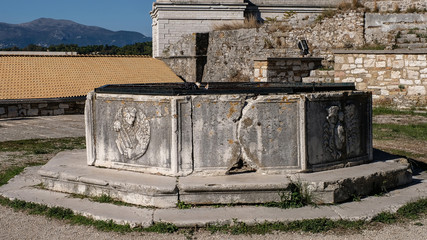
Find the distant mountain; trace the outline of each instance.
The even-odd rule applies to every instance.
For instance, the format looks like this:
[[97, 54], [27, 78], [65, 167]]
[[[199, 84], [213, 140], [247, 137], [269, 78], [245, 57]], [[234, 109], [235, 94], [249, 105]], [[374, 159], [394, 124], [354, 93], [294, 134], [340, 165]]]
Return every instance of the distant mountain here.
[[95, 45], [115, 45], [120, 47], [140, 42], [151, 41], [151, 38], [137, 32], [125, 31], [119, 31], [115, 32], [99, 27], [82, 25], [68, 20], [58, 20], [46, 18], [41, 18], [31, 22], [20, 24], [16, 24], [0, 23], [0, 48], [7, 48], [15, 46], [22, 48], [32, 44], [47, 47], [51, 45], [68, 44], [76, 44], [80, 46]]

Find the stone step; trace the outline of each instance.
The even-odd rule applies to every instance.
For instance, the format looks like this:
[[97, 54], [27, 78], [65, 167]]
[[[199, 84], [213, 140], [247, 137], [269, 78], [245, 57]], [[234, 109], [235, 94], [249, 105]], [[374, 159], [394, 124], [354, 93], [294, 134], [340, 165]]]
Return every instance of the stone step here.
[[408, 164], [397, 161], [382, 161], [327, 171], [312, 173], [300, 173], [281, 175], [267, 175], [256, 173], [248, 173], [231, 175], [211, 176], [192, 175], [185, 177], [169, 177], [94, 167], [86, 165], [86, 150], [77, 150], [60, 153], [39, 170], [45, 189], [61, 192], [96, 196], [107, 195], [124, 202], [145, 206], [152, 206], [162, 208], [175, 207], [178, 201], [194, 204], [225, 204], [238, 203], [247, 204], [266, 203], [274, 201], [280, 201], [280, 193], [289, 193], [289, 187], [292, 183], [297, 184], [303, 184], [314, 195], [316, 203], [336, 203], [346, 201], [354, 195], [368, 195], [382, 189], [390, 189], [407, 184], [412, 181], [412, 176], [408, 169]]
[[412, 182], [412, 173], [409, 169], [409, 164], [406, 164], [406, 159], [397, 159], [384, 162], [380, 161], [362, 165], [327, 171], [311, 173], [304, 173], [292, 176], [290, 181], [298, 181], [307, 186], [312, 192], [317, 203], [339, 203], [349, 200], [353, 196], [357, 195], [362, 196], [366, 196], [376, 192], [385, 192], [397, 186], [402, 186]]
[[413, 29], [403, 30], [400, 31], [401, 35], [415, 35], [419, 33], [427, 33], [427, 29], [415, 29], [417, 28]]
[[333, 83], [334, 81], [334, 77], [304, 77], [306, 78], [302, 78], [302, 82], [305, 83]]
[[408, 38], [404, 37], [402, 38], [398, 38], [397, 41], [398, 44], [411, 43], [420, 43], [421, 41], [421, 39], [419, 38]]
[[401, 43], [403, 44], [398, 44], [398, 48], [405, 49], [412, 49], [427, 48], [427, 43]]
[[72, 210], [74, 214], [78, 214], [98, 220], [111, 221], [117, 224], [128, 224], [132, 227], [140, 226], [148, 227], [158, 223], [170, 223], [180, 227], [198, 227], [213, 224], [232, 224], [236, 222], [242, 222], [250, 226], [265, 222], [289, 222], [306, 219], [314, 219], [325, 218], [333, 220], [361, 220], [368, 221], [382, 212], [394, 213], [404, 205], [427, 197], [427, 173], [415, 175], [413, 184], [394, 190], [382, 195], [363, 198], [359, 201], [352, 201], [337, 205], [321, 206], [308, 206], [300, 208], [283, 209], [273, 207], [251, 206], [232, 206], [228, 207], [206, 206], [194, 207], [187, 209], [168, 208], [164, 209], [143, 208], [132, 206], [118, 206], [113, 204], [96, 202], [89, 199], [74, 198], [67, 194], [33, 187], [40, 183], [40, 177], [37, 173], [38, 167], [26, 168], [23, 173], [10, 180], [7, 185], [0, 186], [0, 193], [3, 197], [41, 204], [53, 207], [60, 207]]
[[40, 169], [39, 173], [42, 177], [42, 182], [47, 188], [55, 191], [86, 195], [94, 197], [105, 194], [124, 202], [132, 204], [157, 207], [175, 207], [178, 200], [178, 193], [176, 190], [176, 178], [138, 173], [129, 171], [123, 171], [103, 168], [89, 167], [86, 162], [87, 157], [85, 150], [76, 150], [74, 151], [61, 152]]
[[412, 34], [407, 33], [409, 34], [405, 34], [402, 36], [409, 39], [413, 38], [417, 38], [417, 37], [416, 33], [410, 33]]
[[419, 34], [427, 34], [427, 29], [423, 30], [417, 30], [416, 32], [417, 36]]

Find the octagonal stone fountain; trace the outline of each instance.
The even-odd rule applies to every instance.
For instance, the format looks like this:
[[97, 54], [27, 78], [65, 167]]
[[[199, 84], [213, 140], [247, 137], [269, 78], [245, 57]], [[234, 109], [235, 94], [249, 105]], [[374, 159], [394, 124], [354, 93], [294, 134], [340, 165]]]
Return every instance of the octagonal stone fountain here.
[[210, 175], [226, 175], [235, 172], [255, 172], [269, 174], [315, 171], [363, 163], [372, 160], [371, 123], [371, 93], [354, 91], [342, 91], [354, 88], [351, 84], [330, 85], [284, 84], [277, 83], [261, 84], [245, 83], [237, 84], [211, 83], [200, 87], [190, 84], [137, 85], [106, 86], [98, 89], [89, 96], [86, 112], [88, 116], [86, 124], [88, 128], [88, 164], [101, 167], [120, 169], [169, 176]]
[[[40, 170], [46, 188], [59, 191], [96, 196], [105, 194], [122, 201], [140, 205], [162, 207], [173, 207], [180, 201], [197, 204], [258, 203], [280, 201], [279, 191], [287, 191], [290, 184], [296, 180], [309, 183], [310, 191], [317, 193], [318, 202], [331, 203], [347, 200], [353, 194], [371, 192], [386, 181], [392, 187], [407, 183], [411, 177], [407, 171], [407, 166], [393, 169], [393, 179], [388, 175], [377, 174], [376, 169], [385, 167], [381, 165], [365, 167], [373, 174], [361, 176], [357, 165], [373, 161], [371, 110], [371, 93], [354, 90], [354, 84], [217, 83], [201, 84], [165, 84], [108, 85], [97, 89], [88, 95], [86, 105], [86, 125], [87, 153], [75, 152], [58, 156]], [[364, 189], [342, 184], [329, 170], [343, 168], [340, 174], [360, 181]]]

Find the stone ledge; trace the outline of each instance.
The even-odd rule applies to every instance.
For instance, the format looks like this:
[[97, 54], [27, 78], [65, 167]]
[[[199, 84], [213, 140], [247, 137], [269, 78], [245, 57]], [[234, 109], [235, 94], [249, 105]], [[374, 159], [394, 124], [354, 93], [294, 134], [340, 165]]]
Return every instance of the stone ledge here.
[[263, 57], [259, 58], [254, 58], [253, 61], [292, 61], [296, 60], [309, 61], [320, 61], [324, 60], [324, 58], [318, 57]]
[[178, 200], [178, 194], [176, 190], [176, 179], [171, 177], [158, 176], [118, 170], [92, 167], [86, 165], [86, 150], [77, 150], [73, 151], [60, 153], [52, 159], [49, 163], [42, 167], [39, 173], [43, 177], [43, 182], [47, 188], [55, 191], [87, 195], [90, 196], [100, 196], [104, 194], [128, 203], [148, 206], [163, 207], [175, 207]]
[[37, 99], [18, 99], [8, 100], [0, 99], [0, 119], [5, 118], [27, 117], [42, 116], [64, 115], [67, 114], [78, 114], [83, 113], [85, 104], [86, 97], [75, 97], [71, 98], [59, 98]]
[[397, 162], [399, 161], [378, 162], [352, 167], [315, 173], [276, 175], [266, 175], [254, 173], [220, 176], [207, 176], [169, 177], [94, 167], [86, 165], [86, 153], [83, 149], [60, 153], [55, 157], [39, 171], [46, 188], [56, 191], [94, 196], [99, 196], [105, 194], [125, 202], [139, 205], [163, 208], [175, 207], [179, 201], [198, 205], [213, 204], [227, 204], [236, 203], [253, 204], [280, 201], [280, 192], [286, 192], [291, 182], [306, 184], [307, 189], [313, 193], [315, 201], [319, 203], [337, 203], [345, 201], [355, 196], [368, 195], [384, 189], [390, 189], [407, 184], [412, 181], [412, 176], [408, 169], [408, 165]]
[[83, 199], [70, 197], [69, 194], [44, 190], [33, 187], [41, 182], [40, 176], [36, 173], [39, 167], [32, 167], [26, 169], [23, 174], [9, 181], [7, 185], [0, 187], [0, 194], [5, 197], [11, 199], [16, 199], [46, 205], [50, 207], [62, 207], [72, 209], [74, 213], [83, 215], [98, 220], [108, 221], [111, 220], [118, 224], [129, 224], [132, 226], [139, 226], [148, 227], [152, 225], [152, 221], [153, 209], [143, 209], [135, 207], [127, 207], [104, 203], [97, 203], [93, 202], [88, 199]]
[[176, 59], [192, 59], [205, 58], [208, 56], [204, 55], [192, 55], [194, 56], [188, 55], [184, 55], [180, 56], [171, 56], [161, 57], [157, 57], [155, 58], [161, 60]]
[[366, 196], [375, 193], [384, 192], [394, 188], [408, 184], [412, 181], [412, 174], [409, 169], [409, 165], [404, 163], [400, 163], [398, 158], [394, 161], [380, 162], [376, 162], [340, 169], [314, 173], [295, 174], [290, 179], [301, 182], [306, 185], [313, 193], [316, 202], [321, 203], [337, 203], [346, 201], [350, 199], [354, 196]]
[[248, 174], [243, 174], [223, 176], [209, 176], [211, 177], [198, 176], [180, 177], [178, 183], [178, 187], [180, 194], [180, 200], [186, 203], [207, 205], [212, 204], [231, 204], [235, 203], [254, 204], [262, 202], [276, 202], [280, 201], [279, 192], [288, 189], [290, 182], [286, 175], [262, 175], [254, 173], [250, 173]]
[[22, 174], [10, 180], [8, 184], [0, 187], [0, 195], [11, 199], [15, 199], [47, 205], [51, 207], [60, 207], [72, 209], [76, 213], [99, 220], [111, 220], [116, 223], [147, 227], [157, 223], [172, 223], [179, 227], [203, 227], [207, 224], [231, 224], [236, 221], [252, 225], [265, 222], [286, 222], [298, 220], [324, 218], [335, 220], [369, 220], [378, 214], [385, 211], [393, 213], [407, 203], [427, 197], [427, 173], [425, 172], [414, 177], [416, 181], [412, 184], [399, 189], [393, 190], [381, 197], [367, 197], [358, 202], [350, 202], [338, 205], [313, 207], [309, 206], [296, 209], [284, 209], [248, 206], [224, 207], [220, 208], [210, 207], [205, 207], [186, 209], [148, 209], [133, 207], [118, 206], [110, 204], [93, 202], [87, 199], [72, 198], [67, 194], [33, 188], [42, 181], [36, 171], [41, 167], [32, 167], [26, 169]]

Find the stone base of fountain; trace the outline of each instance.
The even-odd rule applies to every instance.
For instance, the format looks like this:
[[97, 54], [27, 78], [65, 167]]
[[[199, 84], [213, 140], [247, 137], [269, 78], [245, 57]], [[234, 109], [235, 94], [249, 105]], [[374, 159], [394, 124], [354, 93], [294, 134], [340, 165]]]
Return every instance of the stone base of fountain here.
[[333, 203], [345, 201], [354, 195], [359, 196], [408, 183], [412, 178], [407, 165], [393, 162], [373, 162], [371, 100], [371, 93], [355, 91], [353, 84], [301, 84], [265, 83], [210, 83], [205, 85], [185, 84], [115, 85], [101, 87], [88, 95], [85, 112], [86, 122], [87, 153], [77, 151], [58, 155], [40, 170], [46, 188], [57, 191], [94, 196], [106, 195], [125, 202], [144, 206], [173, 207], [180, 201], [192, 204], [228, 204], [233, 203], [254, 204], [280, 201], [281, 193], [289, 192], [293, 184], [301, 185], [312, 194], [318, 203]]
[[125, 171], [115, 169], [95, 168], [86, 164], [86, 151], [78, 150], [69, 152], [61, 152], [39, 171], [44, 187], [54, 191], [78, 194], [95, 197], [105, 195], [124, 202], [137, 205], [164, 208], [176, 207], [179, 202], [198, 205], [223, 204], [256, 204], [274, 202], [281, 202], [280, 194], [289, 192], [291, 183], [300, 184], [310, 192], [314, 201], [319, 204], [332, 204], [350, 200], [355, 196], [365, 196], [374, 193], [380, 193], [412, 182], [412, 175], [406, 162], [402, 159], [374, 162], [357, 166], [313, 173], [301, 173], [282, 175], [269, 175], [253, 173], [217, 176], [199, 176], [173, 177]]

